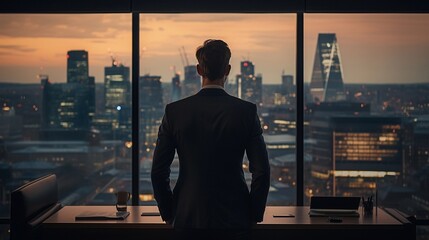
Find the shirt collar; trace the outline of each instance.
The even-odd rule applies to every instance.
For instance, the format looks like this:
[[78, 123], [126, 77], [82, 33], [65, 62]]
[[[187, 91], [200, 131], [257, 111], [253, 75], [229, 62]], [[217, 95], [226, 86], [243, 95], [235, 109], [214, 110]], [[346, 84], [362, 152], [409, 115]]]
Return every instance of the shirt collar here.
[[206, 85], [201, 88], [203, 89], [210, 89], [208, 88], [213, 89], [223, 89], [225, 88], [219, 85]]

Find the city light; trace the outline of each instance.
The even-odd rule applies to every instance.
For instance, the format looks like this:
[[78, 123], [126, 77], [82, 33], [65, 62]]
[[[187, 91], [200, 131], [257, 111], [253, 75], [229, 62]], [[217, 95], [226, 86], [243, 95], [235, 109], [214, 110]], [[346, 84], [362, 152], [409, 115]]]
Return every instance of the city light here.
[[139, 194], [139, 200], [143, 202], [149, 202], [154, 200], [154, 195], [152, 194]]
[[124, 145], [125, 145], [126, 148], [130, 149], [132, 146], [132, 141], [125, 141]]
[[383, 178], [387, 176], [399, 176], [400, 174], [399, 172], [385, 171], [350, 171], [336, 170], [330, 172], [336, 177], [356, 177], [375, 178]]
[[[271, 53], [250, 52], [251, 59], [233, 53], [231, 65], [234, 72], [229, 77], [225, 90], [229, 95], [254, 103], [257, 107], [270, 161], [271, 177], [270, 191], [276, 193], [268, 196], [267, 205], [292, 204], [295, 198], [297, 181], [297, 161], [303, 161], [304, 189], [304, 204], [309, 196], [320, 194], [342, 196], [367, 194], [377, 187], [384, 192], [382, 196], [393, 196], [403, 188], [407, 188], [407, 201], [412, 199], [427, 207], [429, 201], [421, 196], [427, 186], [427, 163], [429, 148], [429, 86], [427, 82], [411, 83], [408, 78], [400, 78], [404, 68], [378, 69], [376, 64], [366, 59], [378, 60], [384, 57], [368, 55], [363, 62], [353, 58], [349, 49], [356, 47], [355, 51], [365, 55], [368, 44], [359, 46], [360, 42], [341, 32], [331, 31], [327, 28], [325, 33], [313, 32], [307, 43], [314, 44], [311, 65], [305, 62], [304, 91], [299, 93], [295, 83], [302, 80], [291, 74], [296, 63], [276, 61]], [[139, 66], [126, 66], [114, 59], [91, 65], [103, 58], [100, 52], [68, 49], [67, 62], [63, 58], [64, 52], [56, 52], [66, 71], [41, 74], [30, 83], [0, 83], [0, 120], [3, 125], [0, 143], [4, 143], [7, 154], [0, 156], [10, 171], [1, 189], [5, 197], [10, 195], [9, 187], [32, 176], [31, 172], [20, 169], [19, 164], [43, 172], [54, 171], [63, 177], [75, 177], [65, 189], [64, 197], [76, 199], [73, 204], [99, 203], [111, 205], [117, 189], [130, 188], [132, 161], [134, 157], [132, 136], [139, 135], [138, 158], [141, 162], [139, 179], [143, 194], [138, 194], [138, 199], [148, 205], [156, 204], [151, 190], [150, 169], [165, 105], [196, 93], [201, 87], [201, 81], [192, 62], [183, 64], [180, 69], [170, 68], [173, 64], [179, 66], [177, 53], [162, 52], [154, 61], [149, 57], [158, 55], [151, 43], [152, 34], [144, 44], [145, 62], [139, 72], [146, 73], [138, 77], [138, 96], [133, 96], [131, 91], [130, 68]], [[304, 97], [303, 132], [297, 134], [297, 96]], [[179, 160], [177, 154], [171, 168], [171, 180], [173, 185], [179, 174]], [[245, 158], [242, 164], [245, 181], [251, 184], [251, 175], [248, 162]], [[266, 46], [263, 51], [269, 51], [269, 47], [282, 53], [282, 59], [286, 59], [289, 53], [273, 46]], [[379, 74], [389, 76], [394, 83], [378, 82]], [[428, 79], [421, 73], [416, 72], [411, 78]], [[137, 98], [139, 109], [134, 109], [130, 102]], [[302, 153], [295, 152], [299, 143], [305, 147]], [[132, 132], [137, 120], [140, 131]], [[1, 202], [9, 205], [9, 199], [0, 197]], [[248, 41], [241, 36], [228, 38]], [[140, 115], [135, 117], [133, 109], [140, 111]], [[251, 33], [257, 35], [257, 29], [253, 27]], [[43, 71], [54, 69], [44, 65]], [[83, 44], [75, 49], [89, 48]], [[281, 70], [271, 71], [272, 65]], [[163, 73], [164, 68], [169, 70], [168, 75]], [[372, 64], [367, 69], [363, 63]], [[168, 61], [162, 56], [171, 56]], [[268, 59], [263, 62], [260, 55]], [[280, 74], [282, 67], [287, 69]], [[96, 128], [97, 132], [87, 131]], [[124, 55], [131, 54], [121, 50]], [[383, 65], [390, 66], [386, 60]]]

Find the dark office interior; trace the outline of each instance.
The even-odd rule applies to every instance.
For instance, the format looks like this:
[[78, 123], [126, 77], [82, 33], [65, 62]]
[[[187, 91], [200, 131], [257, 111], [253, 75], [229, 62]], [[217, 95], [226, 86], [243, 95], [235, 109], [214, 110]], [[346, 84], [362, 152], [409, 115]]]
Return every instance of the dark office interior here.
[[[151, 182], [150, 171], [159, 127], [167, 104], [195, 94], [201, 87], [201, 80], [196, 71], [195, 48], [209, 38], [224, 39], [232, 49], [231, 70], [225, 90], [228, 94], [256, 104], [268, 153], [271, 172], [270, 187], [264, 221], [253, 227], [253, 239], [288, 239], [377, 239], [381, 238], [429, 240], [429, 70], [429, 3], [421, 1], [356, 0], [352, 1], [330, 0], [250, 0], [218, 1], [92, 0], [59, 1], [49, 0], [0, 1], [0, 239], [115, 239], [169, 239], [175, 233], [159, 218]], [[360, 202], [358, 217], [309, 217], [308, 210], [313, 196], [354, 197], [373, 201], [375, 210], [367, 213]], [[125, 220], [82, 222], [74, 218], [84, 211], [115, 212], [118, 192], [131, 193], [125, 203], [130, 214]], [[27, 218], [26, 235], [11, 235], [11, 224], [16, 223], [11, 211]], [[179, 163], [177, 155], [171, 166], [171, 187], [175, 186], [179, 171]], [[242, 165], [246, 181], [250, 185], [249, 163], [245, 155]], [[27, 201], [19, 198], [28, 194], [31, 207], [19, 206]]]

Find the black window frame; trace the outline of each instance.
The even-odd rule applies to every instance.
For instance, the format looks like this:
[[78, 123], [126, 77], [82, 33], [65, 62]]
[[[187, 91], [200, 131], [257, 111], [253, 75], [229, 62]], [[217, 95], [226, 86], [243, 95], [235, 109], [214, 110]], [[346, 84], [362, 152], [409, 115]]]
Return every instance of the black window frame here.
[[[327, 0], [323, 1], [317, 0], [236, 0], [232, 1], [224, 0], [209, 0], [205, 1], [187, 0], [165, 0], [161, 1], [155, 0], [82, 0], [68, 1], [46, 0], [16, 0], [12, 1], [0, 1], [0, 14], [85, 14], [118, 13], [132, 13], [132, 116], [132, 133], [139, 133], [139, 116], [138, 93], [139, 67], [133, 67], [140, 65], [139, 53], [140, 27], [140, 14], [157, 13], [278, 13], [289, 13], [296, 14], [296, 95], [297, 99], [296, 114], [296, 173], [297, 179], [296, 206], [303, 206], [304, 202], [304, 130], [304, 37], [304, 13], [323, 13], [327, 14], [344, 13], [376, 14], [405, 13], [420, 14], [429, 13], [429, 2], [420, 0], [395, 1], [387, 0]], [[138, 134], [132, 134], [132, 142], [132, 195], [139, 196], [139, 139]], [[139, 205], [139, 197], [134, 197], [131, 205]], [[0, 224], [7, 224], [10, 219], [0, 219]]]

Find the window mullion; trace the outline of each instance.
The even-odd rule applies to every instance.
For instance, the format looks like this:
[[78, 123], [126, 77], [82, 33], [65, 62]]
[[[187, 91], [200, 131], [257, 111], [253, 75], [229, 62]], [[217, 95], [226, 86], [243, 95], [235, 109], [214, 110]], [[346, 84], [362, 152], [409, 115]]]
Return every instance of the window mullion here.
[[139, 16], [139, 12], [133, 12], [132, 15], [132, 171], [132, 205], [139, 205], [139, 174], [140, 170], [139, 165], [139, 68], [140, 64], [139, 53], [140, 53], [139, 46], [139, 34], [140, 27]]
[[303, 80], [304, 72], [304, 23], [303, 12], [297, 12], [296, 47], [296, 112], [296, 191], [296, 202], [297, 206], [303, 206], [304, 202], [304, 129], [303, 131], [304, 123], [304, 78]]

